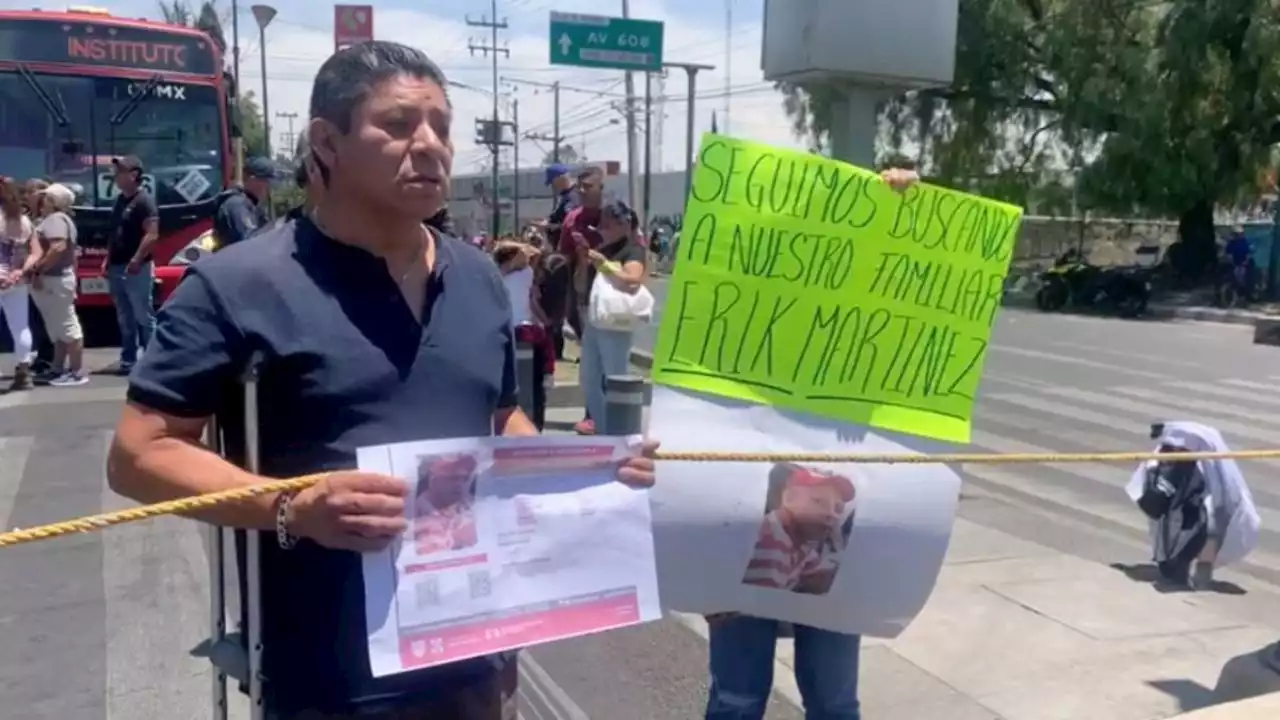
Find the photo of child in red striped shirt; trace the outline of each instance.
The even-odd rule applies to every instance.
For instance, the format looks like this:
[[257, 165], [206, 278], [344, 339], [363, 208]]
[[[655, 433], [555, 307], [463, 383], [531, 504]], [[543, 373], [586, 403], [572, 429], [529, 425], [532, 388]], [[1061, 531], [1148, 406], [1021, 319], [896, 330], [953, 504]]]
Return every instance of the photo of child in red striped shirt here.
[[807, 594], [824, 595], [830, 591], [840, 564], [840, 556], [846, 546], [853, 527], [856, 492], [855, 484], [847, 477], [822, 470], [786, 463], [777, 463], [770, 471], [768, 497], [754, 550], [743, 577], [744, 584], [773, 588]]

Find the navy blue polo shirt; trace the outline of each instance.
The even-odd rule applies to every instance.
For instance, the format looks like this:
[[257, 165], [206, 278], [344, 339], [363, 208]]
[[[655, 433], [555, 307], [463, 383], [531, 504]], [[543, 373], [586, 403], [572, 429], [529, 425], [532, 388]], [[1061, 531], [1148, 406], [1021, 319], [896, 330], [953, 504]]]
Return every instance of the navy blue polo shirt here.
[[[154, 339], [131, 375], [128, 396], [132, 402], [181, 417], [219, 416], [234, 454], [243, 435], [240, 377], [252, 354], [262, 353], [260, 392], [260, 454], [263, 473], [276, 478], [354, 467], [358, 447], [403, 441], [491, 436], [495, 410], [517, 406], [510, 304], [495, 265], [484, 254], [451, 236], [437, 235], [436, 258], [421, 323], [415, 319], [383, 261], [368, 252], [327, 238], [308, 218], [264, 231], [195, 264], [160, 312]], [[262, 533], [264, 672], [268, 706], [282, 713], [311, 708], [333, 714], [434, 696], [488, 678], [496, 669], [490, 657], [373, 680], [368, 661], [361, 558], [357, 553], [329, 550], [304, 540], [291, 550], [280, 550], [273, 533]]]

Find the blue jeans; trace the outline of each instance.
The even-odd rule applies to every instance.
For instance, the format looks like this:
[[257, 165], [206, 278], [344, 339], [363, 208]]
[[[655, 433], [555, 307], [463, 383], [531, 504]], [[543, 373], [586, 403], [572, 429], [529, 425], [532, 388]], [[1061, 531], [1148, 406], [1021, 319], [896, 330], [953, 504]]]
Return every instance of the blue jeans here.
[[584, 323], [581, 344], [581, 358], [579, 368], [579, 379], [585, 399], [586, 408], [590, 416], [597, 424], [602, 422], [604, 415], [604, 384], [606, 376], [627, 374], [633, 333], [629, 331], [603, 330]]
[[151, 339], [155, 326], [155, 316], [153, 300], [155, 271], [153, 263], [149, 262], [142, 265], [136, 274], [127, 273], [125, 265], [108, 265], [107, 278], [111, 296], [116, 312], [121, 338], [121, 366], [126, 368], [136, 364], [139, 349], [145, 350]]
[[[773, 682], [774, 659], [779, 625], [778, 621], [744, 616], [735, 616], [712, 622], [710, 629], [710, 662], [711, 684], [705, 720], [760, 720], [764, 718]], [[806, 720], [860, 720], [860, 711], [857, 690], [859, 666], [860, 637], [796, 625], [794, 650], [795, 678], [803, 700]]]

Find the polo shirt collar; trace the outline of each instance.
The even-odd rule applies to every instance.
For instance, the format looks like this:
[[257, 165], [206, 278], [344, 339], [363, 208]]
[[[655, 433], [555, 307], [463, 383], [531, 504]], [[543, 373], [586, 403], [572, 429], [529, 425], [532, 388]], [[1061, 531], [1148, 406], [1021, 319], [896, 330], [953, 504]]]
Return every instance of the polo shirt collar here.
[[[333, 267], [356, 268], [367, 266], [371, 269], [375, 267], [380, 271], [385, 271], [385, 263], [382, 259], [365, 249], [351, 244], [341, 242], [327, 235], [307, 216], [300, 220], [298, 225], [300, 246], [304, 245]], [[431, 274], [438, 278], [454, 263], [456, 250], [449, 236], [430, 227], [424, 226], [432, 235], [435, 245], [435, 262]]]

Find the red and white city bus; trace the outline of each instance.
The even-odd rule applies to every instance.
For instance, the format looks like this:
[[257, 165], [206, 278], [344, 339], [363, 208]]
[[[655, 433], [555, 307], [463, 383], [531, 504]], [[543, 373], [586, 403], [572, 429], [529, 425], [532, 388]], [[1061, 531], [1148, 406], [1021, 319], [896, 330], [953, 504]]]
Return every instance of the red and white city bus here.
[[81, 251], [77, 267], [79, 290], [77, 305], [90, 328], [112, 327], [110, 298], [101, 268], [108, 237], [111, 208], [119, 192], [113, 181], [112, 158], [128, 155], [139, 156], [145, 166], [144, 184], [159, 206], [160, 237], [155, 249], [158, 303], [163, 301], [178, 283], [185, 266], [212, 249], [211, 232], [215, 197], [231, 182], [233, 163], [229, 141], [231, 78], [225, 73], [219, 50], [206, 34], [192, 28], [115, 17], [95, 8], [73, 8], [65, 12], [0, 10], [0, 174], [20, 179], [43, 178], [67, 185], [76, 191], [75, 214]]

